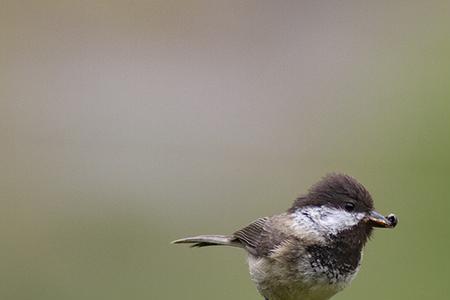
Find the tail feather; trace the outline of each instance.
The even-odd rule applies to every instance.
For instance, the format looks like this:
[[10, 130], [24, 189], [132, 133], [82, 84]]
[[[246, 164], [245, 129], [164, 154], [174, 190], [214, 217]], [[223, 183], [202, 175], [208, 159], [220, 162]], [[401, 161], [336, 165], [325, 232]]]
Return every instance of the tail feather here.
[[174, 244], [178, 244], [187, 243], [194, 244], [190, 246], [192, 247], [201, 247], [210, 246], [223, 245], [239, 247], [239, 244], [232, 240], [234, 239], [230, 236], [224, 235], [199, 235], [201, 236], [190, 237], [179, 239], [172, 242]]

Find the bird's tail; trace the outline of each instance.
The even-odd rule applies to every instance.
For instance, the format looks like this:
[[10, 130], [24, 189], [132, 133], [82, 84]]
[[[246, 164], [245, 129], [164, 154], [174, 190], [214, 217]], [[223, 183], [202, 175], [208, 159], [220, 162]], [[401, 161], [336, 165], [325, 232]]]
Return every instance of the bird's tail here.
[[200, 247], [211, 246], [222, 245], [240, 247], [242, 246], [234, 240], [232, 236], [224, 235], [199, 235], [201, 236], [190, 237], [179, 239], [172, 242], [174, 244], [188, 243], [192, 244], [191, 247]]

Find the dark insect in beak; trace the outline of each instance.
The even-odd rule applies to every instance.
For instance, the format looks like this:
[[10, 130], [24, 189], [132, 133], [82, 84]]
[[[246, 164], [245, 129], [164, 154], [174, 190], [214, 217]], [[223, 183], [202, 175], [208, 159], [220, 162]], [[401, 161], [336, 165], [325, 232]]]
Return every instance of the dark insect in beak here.
[[369, 224], [374, 227], [385, 228], [393, 228], [397, 225], [398, 221], [397, 217], [393, 214], [390, 214], [386, 217], [375, 211], [371, 211], [368, 216], [367, 220], [368, 224]]

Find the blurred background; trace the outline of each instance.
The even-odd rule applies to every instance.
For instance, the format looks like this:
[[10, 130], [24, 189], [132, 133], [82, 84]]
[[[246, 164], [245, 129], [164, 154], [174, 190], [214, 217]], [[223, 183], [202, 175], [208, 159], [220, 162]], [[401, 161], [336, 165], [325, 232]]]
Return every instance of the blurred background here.
[[356, 177], [370, 190], [381, 213], [396, 212], [401, 222], [395, 230], [378, 230], [366, 248], [361, 272], [351, 286], [333, 299], [448, 299], [449, 295], [450, 153], [450, 5], [448, 1], [47, 1], [0, 1], [0, 299], [261, 299], [248, 276], [243, 250], [226, 248], [192, 249], [168, 244], [171, 240], [193, 234], [229, 233], [259, 217], [285, 211], [295, 198], [327, 172], [340, 171]]

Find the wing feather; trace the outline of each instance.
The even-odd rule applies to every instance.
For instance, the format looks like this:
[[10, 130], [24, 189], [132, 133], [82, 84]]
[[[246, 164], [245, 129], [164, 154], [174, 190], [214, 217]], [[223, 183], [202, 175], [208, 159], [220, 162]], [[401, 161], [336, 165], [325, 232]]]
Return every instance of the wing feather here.
[[292, 238], [289, 223], [291, 220], [284, 215], [275, 215], [277, 216], [259, 218], [244, 228], [235, 232], [232, 236], [232, 241], [241, 245], [251, 254], [257, 257], [262, 257], [269, 256], [272, 252], [275, 249], [279, 246]]
[[234, 239], [240, 242], [251, 254], [260, 256], [260, 247], [261, 241], [263, 237], [268, 235], [268, 231], [265, 227], [270, 218], [268, 217], [264, 217], [256, 220], [244, 228], [237, 231], [232, 235]]

